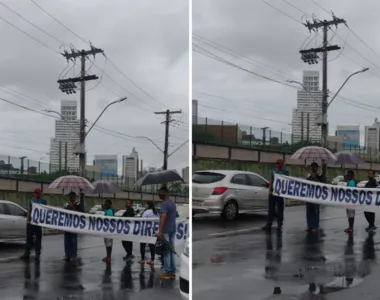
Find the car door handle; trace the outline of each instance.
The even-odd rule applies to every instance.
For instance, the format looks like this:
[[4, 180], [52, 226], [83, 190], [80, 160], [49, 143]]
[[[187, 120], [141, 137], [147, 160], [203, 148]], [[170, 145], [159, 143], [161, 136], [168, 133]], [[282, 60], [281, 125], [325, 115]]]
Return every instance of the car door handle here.
[[239, 190], [235, 190], [235, 193], [239, 193], [241, 191]]

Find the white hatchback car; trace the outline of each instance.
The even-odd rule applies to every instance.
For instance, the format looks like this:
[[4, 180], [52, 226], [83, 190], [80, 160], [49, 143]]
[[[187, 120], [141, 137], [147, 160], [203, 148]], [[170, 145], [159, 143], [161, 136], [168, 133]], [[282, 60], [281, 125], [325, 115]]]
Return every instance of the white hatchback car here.
[[179, 280], [180, 292], [182, 299], [187, 300], [189, 299], [189, 276], [190, 278], [189, 269], [189, 243], [187, 239], [185, 246], [185, 247], [181, 255], [180, 272], [179, 276]]
[[0, 241], [7, 242], [5, 241], [19, 240], [23, 239], [24, 241], [26, 237], [26, 221], [27, 211], [19, 205], [13, 202], [4, 200], [0, 200]]

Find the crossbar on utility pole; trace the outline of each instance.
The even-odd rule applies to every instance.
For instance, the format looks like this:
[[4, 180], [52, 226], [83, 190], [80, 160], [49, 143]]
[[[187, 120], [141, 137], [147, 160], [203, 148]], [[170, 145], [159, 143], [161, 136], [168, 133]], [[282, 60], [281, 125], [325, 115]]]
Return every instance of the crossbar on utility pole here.
[[168, 155], [169, 143], [169, 129], [170, 123], [174, 120], [171, 120], [171, 116], [174, 114], [181, 114], [182, 112], [181, 110], [175, 111], [170, 111], [168, 108], [168, 110], [160, 112], [155, 112], [156, 115], [165, 115], [165, 121], [163, 122], [165, 125], [165, 139], [164, 156], [163, 169], [166, 170], [167, 170], [168, 165], [168, 161], [169, 153]]
[[[308, 21], [304, 25], [311, 31], [316, 31], [321, 27], [323, 31], [323, 43], [322, 48], [311, 49], [307, 50], [301, 50], [300, 52], [304, 61], [305, 62], [311, 64], [317, 63], [317, 53], [323, 52], [322, 65], [323, 80], [322, 83], [322, 119], [320, 124], [321, 126], [321, 138], [322, 146], [326, 148], [328, 143], [327, 144], [328, 136], [328, 121], [327, 117], [328, 103], [327, 71], [328, 53], [329, 51], [341, 49], [338, 45], [328, 46], [328, 31], [331, 26], [335, 25], [336, 27], [340, 24], [346, 24], [346, 20], [338, 18], [333, 15], [333, 20], [328, 21], [326, 20], [321, 21], [314, 19], [312, 23]], [[326, 164], [323, 164], [323, 168], [322, 173], [326, 176]]]
[[[312, 63], [316, 62], [316, 53], [323, 53], [322, 63], [323, 61], [322, 70], [323, 75], [322, 82], [322, 112], [321, 129], [322, 143], [323, 147], [327, 147], [328, 129], [327, 115], [328, 101], [327, 74], [327, 68], [328, 52], [331, 51], [340, 49], [340, 47], [336, 45], [328, 46], [328, 31], [332, 25], [338, 26], [340, 24], [346, 24], [345, 20], [333, 16], [333, 20], [327, 21], [328, 20], [320, 21], [316, 20], [312, 23], [308, 21], [304, 24], [310, 31], [315, 30], [322, 28], [323, 32], [323, 46], [320, 48], [314, 48], [300, 51], [303, 60], [308, 63]], [[311, 55], [315, 53], [315, 56]]]
[[[98, 54], [104, 54], [104, 50], [96, 48], [91, 45], [91, 50], [82, 50], [80, 51], [72, 49], [71, 52], [65, 51], [61, 54], [66, 58], [67, 61], [74, 59], [80, 58], [81, 64], [81, 72], [79, 77], [75, 78], [71, 78], [58, 80], [59, 85], [62, 92], [69, 94], [75, 93], [76, 87], [75, 83], [80, 81], [80, 149], [76, 152], [79, 156], [79, 175], [85, 178], [86, 170], [86, 164], [85, 141], [86, 133], [85, 129], [86, 125], [85, 112], [85, 82], [89, 80], [95, 80], [99, 78], [95, 75], [86, 75], [86, 64], [85, 64], [87, 56], [93, 55], [94, 57]], [[80, 210], [84, 212], [84, 191], [80, 191]]]

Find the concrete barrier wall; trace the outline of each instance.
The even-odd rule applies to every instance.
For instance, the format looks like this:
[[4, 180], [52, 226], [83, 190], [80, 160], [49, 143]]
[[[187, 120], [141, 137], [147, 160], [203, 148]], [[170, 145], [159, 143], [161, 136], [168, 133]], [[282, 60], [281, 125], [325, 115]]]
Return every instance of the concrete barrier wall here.
[[[298, 160], [290, 160], [291, 155], [281, 153], [269, 152], [256, 150], [237, 148], [239, 147], [221, 146], [216, 146], [200, 144], [193, 143], [193, 157], [196, 158], [224, 159], [227, 160], [240, 161], [262, 163], [274, 163], [276, 159], [280, 158], [284, 160], [287, 165], [293, 165], [304, 166], [309, 165], [312, 161]], [[328, 165], [329, 168], [340, 168], [349, 169], [368, 170], [372, 169], [376, 171], [380, 171], [380, 163], [363, 163], [356, 165], [347, 165], [343, 166], [339, 165]]]
[[[58, 206], [62, 206], [67, 200], [66, 195], [72, 190], [52, 189], [48, 189], [49, 183], [44, 183], [18, 180], [7, 178], [0, 178], [0, 199], [12, 201], [26, 207], [29, 200], [31, 199], [34, 189], [40, 188], [43, 194], [44, 199], [48, 201], [49, 205]], [[136, 202], [155, 201], [160, 202], [159, 196], [155, 194], [132, 192], [126, 192], [122, 193], [119, 193], [115, 195], [111, 194], [109, 195], [105, 194], [101, 196], [104, 198], [111, 198], [115, 208], [120, 209], [124, 208], [126, 199], [130, 199]], [[85, 195], [85, 209], [88, 210], [94, 205], [101, 204], [102, 200], [99, 195], [88, 191]], [[184, 197], [172, 197], [178, 203], [188, 203], [188, 199]]]
[[[275, 160], [281, 158], [285, 161], [287, 170], [289, 170], [291, 175], [297, 177], [305, 177], [309, 171], [308, 167], [311, 161], [299, 160], [290, 160], [290, 155], [286, 155], [281, 153], [275, 153], [227, 146], [223, 147], [198, 144], [193, 144], [194, 155], [192, 164], [193, 171], [202, 170], [242, 170], [255, 172], [269, 179], [270, 171], [274, 168]], [[327, 175], [329, 181], [339, 175], [343, 175], [347, 169], [354, 169], [356, 180], [365, 180], [367, 177], [367, 171], [373, 169], [380, 172], [380, 163], [364, 163], [357, 165], [348, 165], [344, 166], [338, 165], [328, 165]], [[204, 147], [207, 147], [207, 155], [204, 154]], [[228, 158], [221, 158], [223, 152], [223, 157], [228, 154]], [[215, 150], [216, 156], [212, 155]]]

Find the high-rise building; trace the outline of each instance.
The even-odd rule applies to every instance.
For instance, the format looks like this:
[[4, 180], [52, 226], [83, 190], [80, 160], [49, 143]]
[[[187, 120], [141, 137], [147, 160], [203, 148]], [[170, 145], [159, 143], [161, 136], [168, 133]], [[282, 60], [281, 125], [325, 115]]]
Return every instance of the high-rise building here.
[[368, 154], [370, 154], [374, 156], [377, 156], [379, 152], [380, 146], [380, 123], [379, 123], [377, 118], [376, 118], [373, 125], [371, 126], [365, 126], [365, 146]]
[[342, 141], [342, 150], [358, 150], [360, 147], [360, 126], [358, 125], [338, 125], [337, 128], [336, 132], [336, 136], [340, 137]]
[[133, 147], [131, 154], [129, 155], [124, 155], [122, 158], [122, 167], [123, 165], [122, 172], [123, 178], [125, 182], [132, 184], [134, 184], [138, 178], [139, 170], [139, 161], [138, 152]]
[[297, 108], [293, 110], [292, 123], [292, 131], [293, 143], [301, 142], [302, 140], [307, 141], [307, 136], [311, 142], [317, 142], [321, 141], [321, 128], [318, 124], [321, 119], [322, 107], [322, 93], [319, 87], [319, 71], [303, 71], [303, 89], [297, 92]]
[[198, 124], [198, 100], [193, 99], [192, 102], [192, 124], [194, 125]]
[[99, 166], [100, 170], [100, 174], [101, 178], [105, 178], [104, 179], [112, 177], [117, 177], [118, 175], [118, 159], [117, 155], [95, 155], [94, 160], [94, 164], [95, 166]]
[[185, 182], [189, 182], [189, 167], [186, 167], [182, 169], [182, 178], [184, 181]]
[[[75, 154], [80, 144], [80, 122], [77, 118], [77, 102], [72, 100], [61, 100], [61, 119], [55, 121], [55, 137], [51, 139], [50, 160], [51, 168], [52, 172], [60, 170], [65, 170], [65, 166], [67, 166], [67, 170], [73, 172], [79, 172], [79, 156]], [[67, 153], [65, 152], [67, 147]]]

